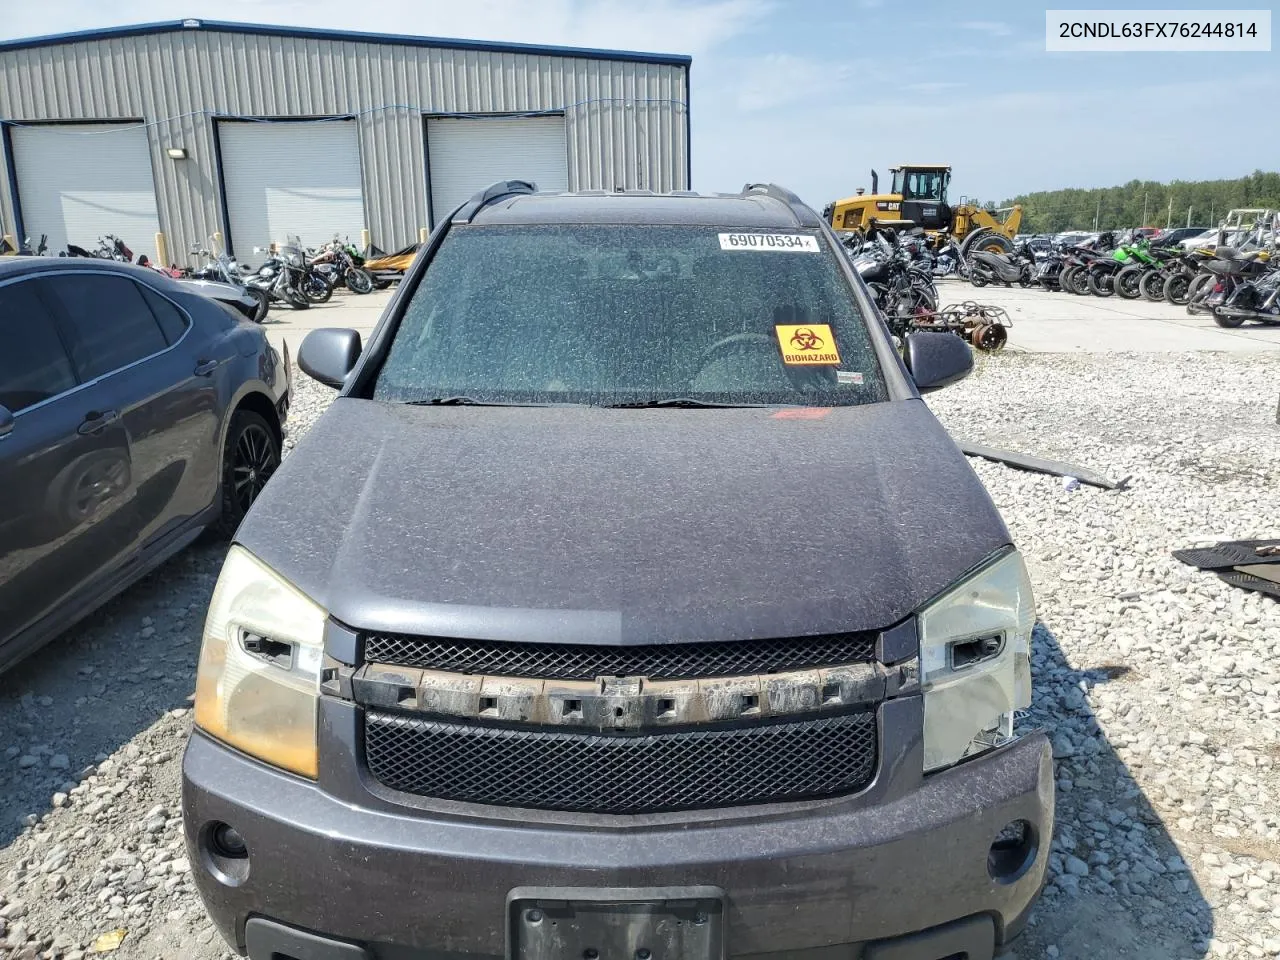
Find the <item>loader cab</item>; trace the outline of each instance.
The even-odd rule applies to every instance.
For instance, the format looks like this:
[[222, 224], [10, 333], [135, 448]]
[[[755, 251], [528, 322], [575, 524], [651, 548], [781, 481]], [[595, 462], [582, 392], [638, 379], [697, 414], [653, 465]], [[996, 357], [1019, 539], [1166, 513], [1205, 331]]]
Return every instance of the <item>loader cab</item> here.
[[892, 193], [902, 196], [900, 218], [914, 222], [927, 230], [936, 230], [951, 225], [952, 211], [947, 202], [947, 192], [950, 176], [950, 166], [903, 166], [892, 168]]

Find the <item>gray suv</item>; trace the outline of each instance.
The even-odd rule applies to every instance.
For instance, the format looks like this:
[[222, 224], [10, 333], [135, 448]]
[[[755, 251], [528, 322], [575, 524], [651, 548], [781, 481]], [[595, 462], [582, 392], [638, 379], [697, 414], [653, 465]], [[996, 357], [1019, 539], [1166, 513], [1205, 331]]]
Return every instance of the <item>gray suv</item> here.
[[900, 356], [866, 291], [820, 218], [783, 188], [751, 185], [739, 195], [543, 194], [512, 181], [480, 193], [433, 233], [364, 349], [355, 331], [315, 330], [299, 350], [304, 371], [341, 391], [249, 512], [224, 565], [204, 630], [192, 734], [184, 760], [184, 821], [196, 882], [222, 936], [254, 960], [657, 960], [735, 957], [888, 960], [988, 959], [1019, 932], [1043, 882], [1055, 805], [1051, 754], [1043, 733], [1015, 731], [1015, 713], [1030, 704], [1030, 644], [1035, 615], [1027, 571], [985, 489], [919, 396], [968, 374], [973, 358], [961, 338], [936, 332], [906, 336]]

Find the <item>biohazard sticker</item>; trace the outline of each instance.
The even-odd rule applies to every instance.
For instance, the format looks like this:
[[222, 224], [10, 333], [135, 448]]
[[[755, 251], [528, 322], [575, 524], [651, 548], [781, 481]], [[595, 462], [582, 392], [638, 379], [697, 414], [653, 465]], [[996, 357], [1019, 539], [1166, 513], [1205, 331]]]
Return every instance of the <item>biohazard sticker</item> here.
[[808, 325], [776, 325], [775, 330], [782, 353], [783, 360], [786, 365], [837, 365], [841, 362], [830, 326], [825, 324], [810, 324]]

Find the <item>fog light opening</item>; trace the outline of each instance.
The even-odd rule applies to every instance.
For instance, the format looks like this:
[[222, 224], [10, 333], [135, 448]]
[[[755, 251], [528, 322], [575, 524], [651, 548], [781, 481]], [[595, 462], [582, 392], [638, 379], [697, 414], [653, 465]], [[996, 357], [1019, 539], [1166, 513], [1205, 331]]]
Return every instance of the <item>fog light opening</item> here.
[[239, 886], [247, 880], [250, 868], [249, 852], [244, 837], [229, 824], [217, 820], [205, 825], [201, 832], [199, 845], [202, 861], [205, 867], [217, 880], [225, 885], [234, 887]]
[[1038, 838], [1035, 826], [1024, 818], [1009, 822], [999, 833], [989, 848], [987, 865], [989, 874], [994, 881], [1004, 884], [1012, 884], [1025, 875], [1035, 861], [1038, 851]]
[[247, 858], [248, 854], [247, 847], [241, 835], [230, 825], [223, 823], [219, 823], [213, 829], [211, 837], [213, 851], [223, 857], [230, 859], [238, 859]]

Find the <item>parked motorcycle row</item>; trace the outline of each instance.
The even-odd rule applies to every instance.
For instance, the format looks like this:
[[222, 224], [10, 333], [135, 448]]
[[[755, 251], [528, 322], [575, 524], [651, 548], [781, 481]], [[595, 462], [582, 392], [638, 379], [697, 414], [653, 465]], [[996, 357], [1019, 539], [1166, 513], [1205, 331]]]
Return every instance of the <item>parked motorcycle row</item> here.
[[268, 254], [257, 270], [240, 264], [224, 252], [213, 253], [208, 249], [193, 247], [192, 253], [203, 260], [203, 265], [178, 278], [226, 284], [240, 288], [244, 296], [252, 300], [252, 308], [245, 313], [256, 322], [262, 322], [273, 304], [281, 304], [299, 310], [329, 301], [335, 288], [342, 286], [357, 294], [369, 294], [375, 289], [374, 278], [363, 266], [363, 258], [350, 244], [335, 240], [317, 249], [304, 249], [298, 237], [291, 237], [287, 243], [269, 250], [255, 248], [255, 254]]
[[[195, 243], [189, 252], [198, 265], [186, 268], [153, 264], [145, 254], [135, 255], [119, 236], [105, 235], [93, 250], [69, 243], [57, 256], [107, 259], [149, 267], [178, 280], [199, 286], [202, 292], [234, 307], [254, 322], [263, 323], [273, 303], [300, 310], [328, 301], [339, 285], [361, 296], [388, 284], [365, 267], [365, 259], [352, 244], [336, 239], [316, 249], [303, 248], [298, 237], [291, 237], [286, 244], [269, 249], [255, 248], [255, 254], [268, 254], [265, 260], [256, 270], [244, 265], [220, 250], [212, 237], [205, 247]], [[36, 245], [27, 237], [17, 250], [0, 250], [22, 256], [48, 256], [47, 236], [42, 236]]]
[[999, 284], [1059, 290], [1077, 295], [1146, 300], [1184, 306], [1189, 314], [1209, 314], [1220, 327], [1238, 327], [1247, 320], [1263, 323], [1280, 323], [1280, 258], [1274, 257], [1273, 235], [1260, 229], [1240, 235], [1237, 243], [1187, 248], [1132, 232], [1124, 236], [1110, 230], [1082, 243], [1056, 243], [1040, 237], [1023, 240], [1007, 255], [978, 251], [969, 256], [967, 279], [976, 287]]
[[[125, 262], [134, 262], [134, 255], [121, 239], [112, 235], [98, 238], [98, 246], [92, 251], [73, 244], [68, 244], [66, 248], [55, 255], [59, 257], [82, 257], [108, 259]], [[0, 239], [0, 254], [26, 256], [48, 256], [47, 234], [42, 234], [37, 244], [33, 247], [31, 237], [24, 238], [16, 250], [5, 239]]]

